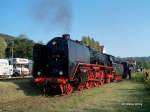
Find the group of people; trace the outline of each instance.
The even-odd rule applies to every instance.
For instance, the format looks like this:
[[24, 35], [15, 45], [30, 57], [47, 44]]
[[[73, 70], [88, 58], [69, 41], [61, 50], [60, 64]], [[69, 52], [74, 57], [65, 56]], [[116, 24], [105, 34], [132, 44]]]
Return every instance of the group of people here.
[[127, 66], [124, 70], [123, 74], [123, 78], [126, 79], [128, 77], [130, 80], [131, 78], [131, 69], [128, 67]]
[[[131, 78], [131, 69], [129, 68], [127, 72], [127, 74], [130, 80]], [[149, 72], [146, 71], [145, 74], [146, 79], [148, 79], [149, 76]]]
[[[129, 67], [128, 72], [129, 73], [127, 73], [130, 80], [131, 78], [131, 69]], [[146, 71], [145, 73], [145, 77], [147, 80], [149, 76], [149, 72]]]

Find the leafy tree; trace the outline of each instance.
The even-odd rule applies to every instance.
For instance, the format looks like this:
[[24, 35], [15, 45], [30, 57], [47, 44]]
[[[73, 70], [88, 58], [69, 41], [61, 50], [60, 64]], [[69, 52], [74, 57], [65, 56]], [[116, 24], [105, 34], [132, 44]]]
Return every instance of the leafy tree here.
[[4, 40], [5, 38], [5, 40], [7, 44], [7, 48], [5, 50], [5, 57], [7, 58], [11, 57], [12, 53], [12, 47], [13, 41], [15, 38], [16, 37], [6, 34], [0, 33], [0, 38], [1, 36]]
[[150, 62], [145, 60], [141, 58], [142, 59], [138, 59], [137, 61], [137, 65], [140, 67], [144, 67], [146, 69], [150, 69]]
[[[34, 42], [34, 41], [29, 39], [27, 35], [23, 34], [22, 34], [17, 37], [12, 36], [5, 34], [0, 33], [0, 37], [1, 37], [5, 40], [7, 44], [7, 48], [5, 50], [5, 54], [6, 58], [8, 58], [12, 57], [12, 53], [13, 55], [13, 57], [16, 58], [18, 57], [23, 58], [27, 58], [31, 59], [32, 57], [32, 49]], [[1, 44], [0, 48], [1, 49], [3, 48], [1, 46], [2, 46], [5, 47], [2, 45]], [[0, 50], [0, 52], [1, 54], [2, 52]], [[2, 42], [1, 39], [0, 42]]]
[[88, 36], [83, 36], [81, 40], [82, 43], [86, 45], [91, 47], [92, 48], [96, 49], [98, 51], [102, 52], [102, 48], [99, 43], [100, 42], [93, 40], [95, 39]]
[[101, 47], [98, 41], [94, 41], [94, 45], [93, 48], [94, 48], [98, 51], [102, 52], [101, 49]]
[[14, 39], [9, 39], [11, 40], [7, 40], [7, 47], [5, 51], [5, 54], [7, 58], [13, 57], [12, 56], [13, 47], [14, 43]]
[[33, 40], [31, 40], [25, 35], [23, 34], [18, 37], [19, 38], [14, 39], [14, 47], [13, 45], [14, 53], [14, 57], [24, 58], [28, 58], [31, 59], [32, 57], [33, 44], [34, 44]]
[[0, 58], [4, 58], [5, 56], [5, 50], [7, 46], [7, 44], [4, 38], [0, 37]]

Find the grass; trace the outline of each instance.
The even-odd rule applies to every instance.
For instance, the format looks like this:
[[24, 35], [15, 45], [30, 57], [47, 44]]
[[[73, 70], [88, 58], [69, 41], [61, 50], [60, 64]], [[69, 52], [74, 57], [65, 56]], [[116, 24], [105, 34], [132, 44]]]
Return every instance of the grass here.
[[149, 71], [149, 75], [148, 78], [146, 78], [145, 73], [141, 72], [135, 73], [133, 75], [133, 80], [139, 82], [144, 82], [146, 84], [146, 88], [149, 89], [150, 89], [150, 74], [150, 70], [146, 70], [148, 73]]
[[26, 80], [6, 81], [0, 82], [0, 112], [2, 111], [11, 112], [149, 112], [150, 110], [150, 92], [146, 87], [142, 74], [138, 73], [139, 74], [133, 74], [133, 76], [132, 80], [125, 80], [120, 82], [108, 84], [103, 86], [99, 88], [94, 88], [86, 90], [80, 92], [76, 90], [73, 94], [66, 96], [50, 96], [46, 97], [41, 95], [39, 90], [32, 84], [31, 80]]

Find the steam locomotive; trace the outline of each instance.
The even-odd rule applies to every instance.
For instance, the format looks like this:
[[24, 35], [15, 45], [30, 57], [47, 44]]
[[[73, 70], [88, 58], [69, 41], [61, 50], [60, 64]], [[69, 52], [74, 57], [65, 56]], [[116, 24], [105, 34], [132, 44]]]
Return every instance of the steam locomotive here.
[[65, 34], [61, 36], [63, 37], [56, 37], [51, 40], [45, 45], [39, 44], [35, 44], [33, 48], [33, 58], [34, 62], [33, 69], [33, 74], [34, 82], [38, 85], [42, 85], [44, 93], [52, 92], [57, 91], [55, 92], [59, 92], [62, 94], [69, 94], [73, 92], [74, 90], [78, 90], [80, 91], [86, 88], [90, 88], [100, 86], [106, 83], [109, 83], [115, 80], [119, 81], [122, 80], [123, 71], [123, 67], [121, 63], [117, 62], [116, 58], [114, 56], [107, 54], [101, 53], [85, 45], [78, 41], [71, 40], [69, 34]]

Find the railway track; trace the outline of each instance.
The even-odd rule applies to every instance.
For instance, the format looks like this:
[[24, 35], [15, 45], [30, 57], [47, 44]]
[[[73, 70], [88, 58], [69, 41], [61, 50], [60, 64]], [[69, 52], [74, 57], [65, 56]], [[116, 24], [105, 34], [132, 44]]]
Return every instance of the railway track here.
[[9, 77], [5, 78], [7, 77], [1, 78], [0, 77], [0, 81], [11, 80], [18, 80], [27, 79], [31, 79], [33, 77], [31, 76], [25, 76], [23, 77]]

